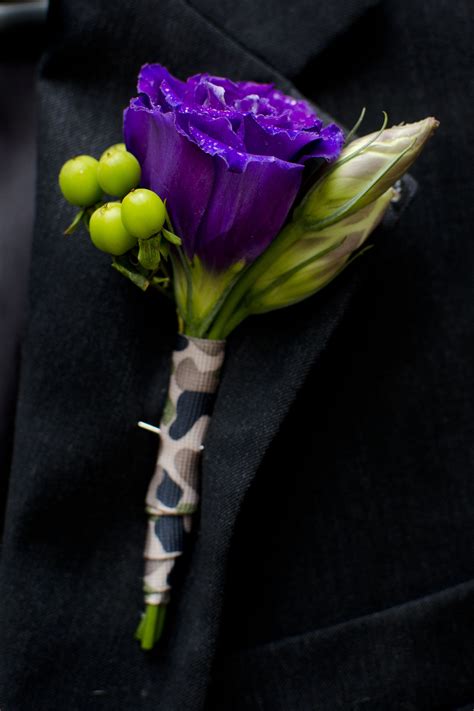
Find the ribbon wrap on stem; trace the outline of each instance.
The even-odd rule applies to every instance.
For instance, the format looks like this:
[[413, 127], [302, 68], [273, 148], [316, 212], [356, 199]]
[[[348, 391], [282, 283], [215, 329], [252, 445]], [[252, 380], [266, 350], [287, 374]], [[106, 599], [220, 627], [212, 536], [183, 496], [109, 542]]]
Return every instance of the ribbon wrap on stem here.
[[192, 515], [197, 509], [199, 498], [199, 460], [204, 439], [209, 425], [225, 353], [225, 340], [209, 340], [180, 335], [172, 356], [172, 367], [167, 398], [160, 425], [161, 441], [154, 474], [150, 483], [146, 499], [146, 509], [149, 516], [147, 537], [144, 554], [145, 560], [144, 591], [146, 605], [164, 605], [169, 602], [171, 586], [169, 579], [176, 560], [183, 552], [186, 535], [191, 530]]

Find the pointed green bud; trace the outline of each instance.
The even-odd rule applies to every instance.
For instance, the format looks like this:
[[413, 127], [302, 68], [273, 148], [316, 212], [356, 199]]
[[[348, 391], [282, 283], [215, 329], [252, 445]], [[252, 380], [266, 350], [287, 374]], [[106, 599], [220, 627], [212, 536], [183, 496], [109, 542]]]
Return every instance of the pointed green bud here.
[[298, 302], [314, 294], [335, 278], [347, 265], [353, 253], [360, 248], [381, 220], [395, 192], [391, 188], [375, 201], [340, 221], [317, 232], [303, 232], [300, 239], [278, 257], [253, 285], [248, 294], [246, 301], [248, 312], [254, 314], [281, 308]]
[[310, 191], [295, 211], [293, 219], [318, 230], [335, 223], [347, 216], [355, 213], [381, 196], [406, 172], [419, 155], [427, 141], [439, 124], [435, 118], [430, 117], [416, 123], [399, 125], [355, 140], [347, 145], [336, 162], [330, 166], [326, 172]]
[[393, 187], [417, 158], [427, 141], [439, 124], [437, 120], [430, 117], [416, 123], [397, 126], [371, 134], [348, 144], [337, 161], [328, 167], [295, 210], [290, 221], [261, 255], [244, 271], [225, 298], [208, 333], [208, 338], [225, 338], [249, 315], [285, 307], [307, 298], [332, 281], [362, 251], [355, 254], [378, 224], [396, 192]]

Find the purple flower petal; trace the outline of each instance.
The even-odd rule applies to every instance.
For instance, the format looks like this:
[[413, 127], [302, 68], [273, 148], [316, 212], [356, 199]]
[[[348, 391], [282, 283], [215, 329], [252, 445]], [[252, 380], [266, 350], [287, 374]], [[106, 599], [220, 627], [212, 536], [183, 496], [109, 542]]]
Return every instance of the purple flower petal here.
[[213, 192], [199, 229], [196, 242], [196, 252], [209, 268], [220, 270], [241, 259], [251, 263], [265, 249], [280, 230], [290, 210], [300, 185], [303, 166], [271, 158], [266, 160], [249, 160], [242, 173], [229, 171], [223, 160], [214, 162], [215, 175]]
[[201, 73], [191, 77], [185, 82], [176, 79], [162, 65], [145, 65], [141, 71], [138, 84], [140, 96], [132, 101], [124, 116], [124, 134], [127, 147], [137, 156], [142, 168], [142, 182], [166, 199], [176, 229], [189, 256], [198, 255], [210, 269], [224, 269], [238, 260], [252, 261], [266, 248], [284, 223], [300, 186], [304, 163], [310, 158], [323, 158], [329, 161], [338, 157], [343, 145], [343, 133], [334, 123], [325, 127], [307, 102], [287, 96], [270, 84], [234, 81]]
[[175, 229], [182, 238], [188, 255], [192, 256], [195, 252], [194, 248], [196, 233], [207, 207], [213, 188], [213, 178], [212, 157], [203, 152], [176, 129], [174, 113], [164, 113], [151, 110], [133, 103], [126, 111], [124, 121], [124, 138], [128, 149], [136, 156], [142, 167], [142, 185], [152, 189], [169, 202], [168, 206]]
[[330, 160], [336, 159], [342, 149], [343, 141], [343, 134], [334, 124], [322, 129], [322, 122], [318, 121], [313, 130], [309, 129], [301, 130], [276, 127], [268, 122], [264, 122], [261, 117], [250, 115], [244, 117], [245, 135], [244, 142], [248, 151], [252, 153], [259, 153], [263, 155], [277, 155], [284, 160], [303, 163], [310, 158], [323, 158]]
[[137, 88], [139, 92], [147, 95], [153, 105], [159, 105], [165, 111], [165, 104], [163, 94], [161, 90], [161, 86], [165, 81], [178, 95], [185, 90], [186, 84], [171, 75], [165, 67], [157, 64], [147, 64], [142, 67], [139, 76]]

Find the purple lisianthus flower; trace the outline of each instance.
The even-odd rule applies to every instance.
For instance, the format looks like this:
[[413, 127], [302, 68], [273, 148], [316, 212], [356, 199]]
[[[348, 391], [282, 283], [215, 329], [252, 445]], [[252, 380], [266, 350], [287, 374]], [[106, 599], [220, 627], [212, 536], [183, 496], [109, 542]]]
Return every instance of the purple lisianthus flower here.
[[306, 102], [287, 96], [270, 84], [239, 82], [199, 73], [183, 82], [175, 78], [162, 65], [150, 64], [142, 67], [138, 83], [139, 96], [132, 100], [124, 115], [124, 136], [127, 147], [138, 159], [142, 168], [142, 184], [166, 198], [171, 219], [189, 257], [197, 255], [210, 270], [223, 270], [239, 260], [252, 261], [267, 247], [284, 223], [300, 186], [305, 162], [310, 158], [323, 158], [330, 161], [338, 157], [343, 145], [343, 132], [334, 124], [325, 126]]

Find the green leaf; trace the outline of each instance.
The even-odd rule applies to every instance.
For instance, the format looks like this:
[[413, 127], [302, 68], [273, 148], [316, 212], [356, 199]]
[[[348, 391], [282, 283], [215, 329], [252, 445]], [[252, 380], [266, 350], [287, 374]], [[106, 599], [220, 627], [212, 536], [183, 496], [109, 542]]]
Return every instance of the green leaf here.
[[69, 235], [73, 233], [77, 228], [81, 222], [84, 216], [85, 210], [81, 209], [76, 215], [75, 217], [69, 226], [64, 230], [63, 234], [65, 235]]
[[139, 245], [138, 260], [142, 267], [148, 270], [155, 271], [159, 266], [161, 258], [160, 249], [161, 238], [159, 235], [147, 239], [139, 240]]
[[132, 266], [126, 257], [114, 257], [112, 264], [112, 267], [128, 279], [134, 284], [139, 287], [142, 291], [146, 291], [150, 284], [149, 279], [142, 273], [133, 269]]
[[158, 277], [154, 275], [151, 278], [150, 283], [156, 285], [168, 285], [170, 281], [170, 277]]
[[178, 246], [182, 244], [182, 239], [172, 232], [164, 228], [163, 227], [162, 232], [162, 233], [166, 240], [167, 240], [172, 244]]

